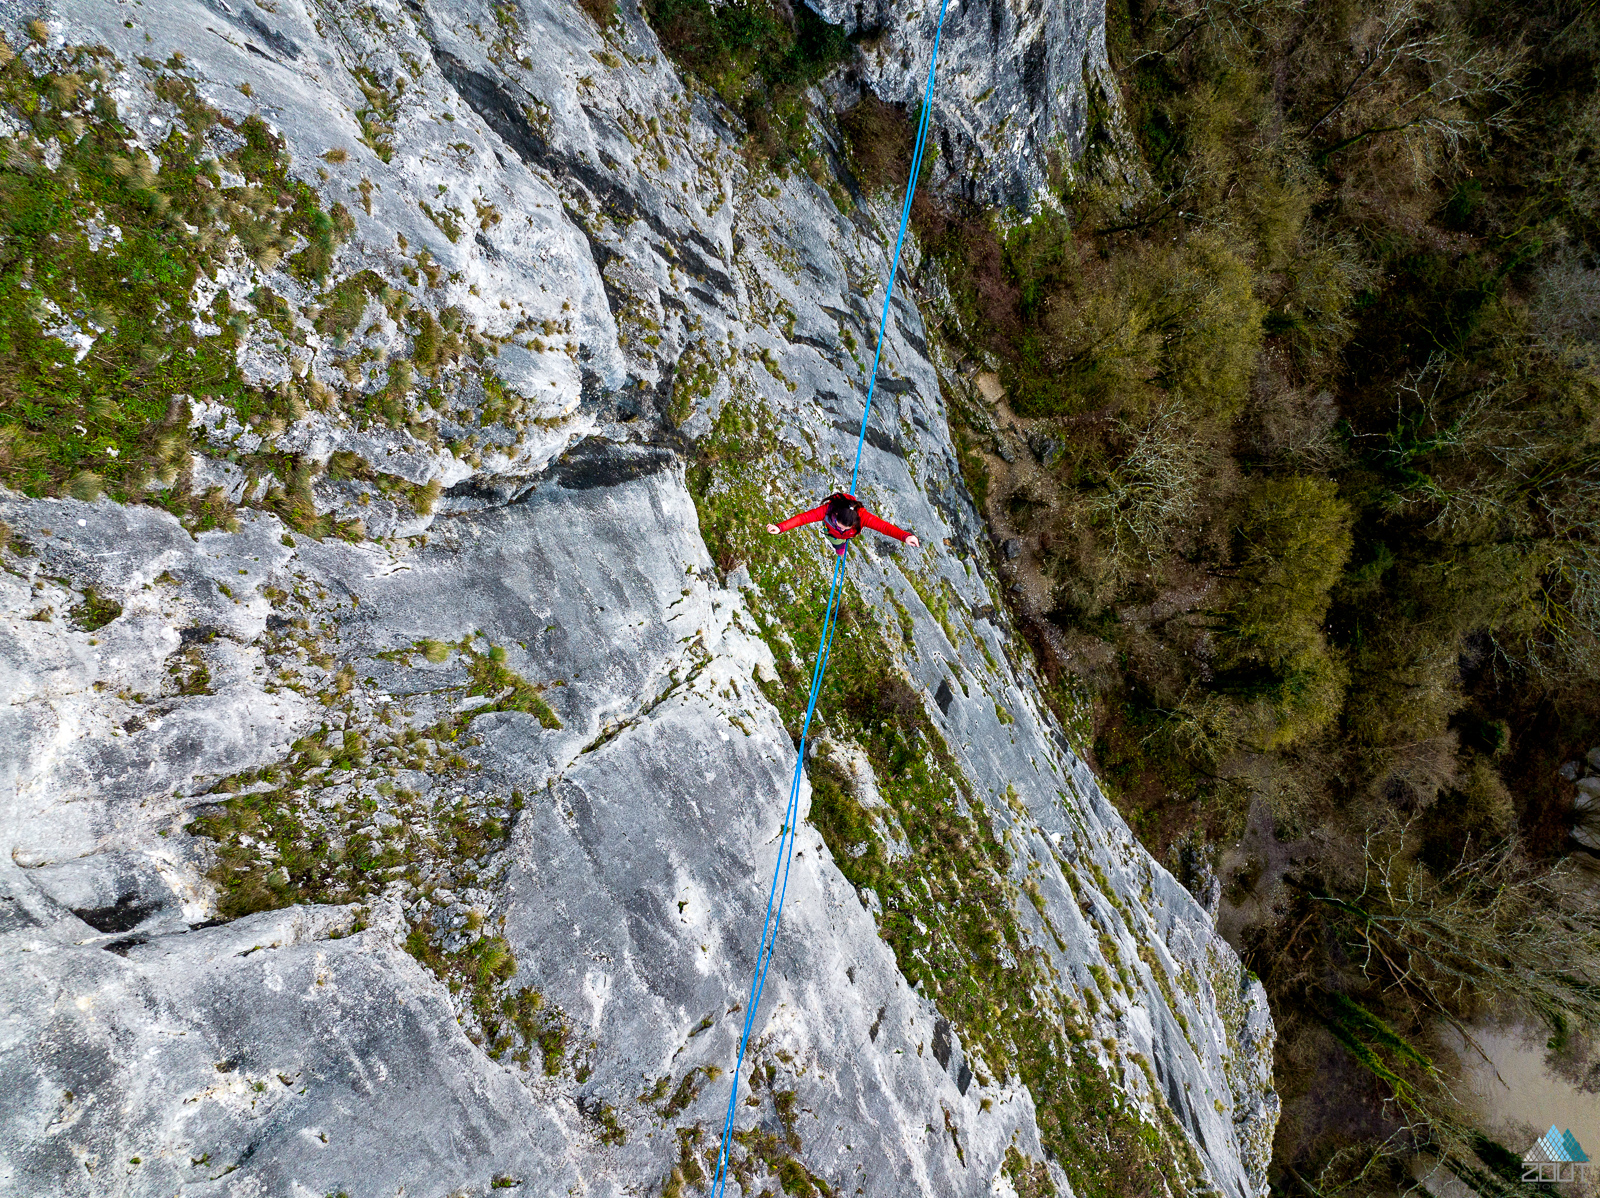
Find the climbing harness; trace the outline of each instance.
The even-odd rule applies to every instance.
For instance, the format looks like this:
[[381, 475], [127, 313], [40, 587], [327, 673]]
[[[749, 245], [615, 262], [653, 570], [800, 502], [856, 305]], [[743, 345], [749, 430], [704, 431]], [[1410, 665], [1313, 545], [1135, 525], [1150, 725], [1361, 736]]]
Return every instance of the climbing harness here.
[[[838, 545], [828, 603], [796, 759], [751, 988], [732, 1077], [731, 1089], [712, 1190], [712, 1198], [723, 1198], [736, 1110], [739, 1074], [753, 1027], [781, 918], [797, 826], [800, 788], [804, 770], [806, 738], [819, 696], [831, 646], [839, 588], [844, 574], [848, 541]], [[925, 147], [935, 82], [936, 66], [948, 0], [941, 0], [919, 123], [882, 312], [867, 396], [856, 450], [849, 493], [855, 494], [863, 449], [902, 250]]]

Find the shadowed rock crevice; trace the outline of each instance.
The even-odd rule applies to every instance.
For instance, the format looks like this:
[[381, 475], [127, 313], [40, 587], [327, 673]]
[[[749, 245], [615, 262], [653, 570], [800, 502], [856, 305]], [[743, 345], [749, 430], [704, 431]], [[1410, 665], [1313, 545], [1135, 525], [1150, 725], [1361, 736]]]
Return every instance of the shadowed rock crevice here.
[[221, 0], [205, 0], [206, 6], [218, 15], [259, 38], [276, 52], [294, 60], [300, 57], [302, 50], [298, 44], [274, 29], [252, 8], [241, 4], [236, 7]]
[[569, 450], [552, 468], [557, 484], [570, 491], [612, 487], [669, 469], [680, 462], [677, 455], [667, 448], [621, 444], [590, 437]]
[[[524, 108], [503, 85], [469, 68], [463, 61], [435, 42], [432, 47], [435, 63], [459, 95], [526, 164], [540, 168], [558, 178], [571, 177], [599, 201], [603, 213], [623, 224], [642, 219], [699, 277], [727, 296], [734, 292], [733, 279], [718, 265], [714, 266], [705, 255], [722, 258], [722, 249], [699, 232], [681, 233], [670, 228], [649, 208], [644, 206], [612, 176], [574, 156], [557, 152], [529, 120]], [[611, 251], [589, 235], [597, 266], [603, 271], [610, 258]]]
[[74, 915], [98, 931], [109, 933], [130, 931], [159, 909], [159, 903], [141, 902], [136, 894], [122, 895], [114, 904], [99, 907], [72, 909]]

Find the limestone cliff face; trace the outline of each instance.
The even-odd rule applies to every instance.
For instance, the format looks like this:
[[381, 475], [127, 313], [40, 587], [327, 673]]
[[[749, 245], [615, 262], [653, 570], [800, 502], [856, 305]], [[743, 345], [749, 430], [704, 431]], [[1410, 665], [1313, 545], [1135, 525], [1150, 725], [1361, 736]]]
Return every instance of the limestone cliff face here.
[[[151, 504], [0, 494], [0, 692], [0, 1190], [21, 1194], [691, 1193], [714, 1158], [774, 855], [829, 559], [817, 538], [768, 539], [760, 526], [847, 481], [892, 230], [888, 215], [747, 161], [726, 115], [676, 75], [634, 9], [606, 32], [564, 0], [190, 0], [0, 3], [0, 25], [26, 76], [83, 122], [118, 120], [117, 180], [188, 152], [206, 179], [145, 206], [170, 260], [207, 253], [190, 297], [162, 309], [178, 355], [224, 344], [229, 384], [189, 383], [161, 461], [135, 475]], [[1029, 653], [1010, 628], [948, 436], [940, 386], [961, 387], [905, 288], [899, 289], [862, 471], [863, 496], [923, 539], [920, 552], [879, 539], [854, 551], [775, 963], [742, 1084], [732, 1194], [1262, 1193], [1276, 1108], [1266, 1001], [1198, 905], [1134, 840], [1044, 704]], [[1028, 17], [958, 9], [949, 34], [952, 97], [996, 28], [1037, 33], [986, 65], [993, 87], [1026, 106], [1040, 54], [1058, 80], [1099, 56], [1098, 13]], [[70, 113], [51, 125], [9, 110], [5, 152], [37, 177], [74, 168]], [[1003, 168], [961, 159], [976, 191], [1023, 187], [1073, 105], [1053, 98]], [[91, 351], [110, 316], [74, 311], [68, 283], [34, 274], [63, 342]], [[891, 78], [890, 45], [917, 57], [924, 19], [837, 13], [885, 29], [874, 69]], [[70, 218], [108, 256], [140, 237], [132, 209]]]
[[[933, 140], [931, 186], [982, 204], [1027, 212], [1051, 175], [1069, 172], [1090, 134], [1093, 103], [1108, 104], [1103, 0], [1069, 0], [1061, 4], [1015, 5], [1003, 0], [948, 0], [931, 125]], [[923, 100], [930, 51], [941, 8], [937, 0], [821, 0], [810, 7], [857, 37], [862, 50], [860, 62], [839, 81], [843, 100], [863, 86], [915, 116]]]

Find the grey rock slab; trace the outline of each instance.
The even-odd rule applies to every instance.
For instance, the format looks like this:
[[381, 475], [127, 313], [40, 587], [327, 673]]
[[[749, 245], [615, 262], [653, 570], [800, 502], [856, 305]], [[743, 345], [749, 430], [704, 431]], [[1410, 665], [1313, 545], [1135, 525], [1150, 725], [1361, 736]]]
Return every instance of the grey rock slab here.
[[[35, 550], [23, 563], [49, 595], [49, 577], [65, 573], [122, 605], [122, 615], [92, 633], [74, 623], [67, 610], [77, 595], [55, 589], [54, 619], [34, 620], [39, 602], [14, 572], [0, 582], [0, 683], [10, 700], [0, 711], [0, 813], [4, 813], [10, 861], [31, 865], [64, 861], [112, 843], [130, 812], [141, 823], [192, 786], [196, 775], [226, 773], [272, 760], [307, 710], [299, 694], [264, 692], [255, 640], [265, 628], [271, 606], [257, 589], [290, 555], [275, 517], [247, 517], [239, 533], [189, 536], [168, 513], [152, 508], [56, 501], [23, 501], [0, 488], [0, 517]], [[202, 664], [211, 676], [205, 693], [176, 693], [170, 667], [190, 672]]]
[[112, 851], [30, 870], [27, 877], [41, 892], [100, 934], [122, 934], [183, 920], [182, 903], [172, 891], [155, 862], [142, 854]]
[[[519, 961], [602, 1047], [588, 1091], [618, 1104], [655, 1077], [677, 1078], [698, 1065], [726, 1066], [741, 1033], [791, 765], [787, 737], [770, 717], [753, 735], [722, 738], [716, 699], [697, 693], [658, 707], [648, 720], [586, 756], [519, 823], [502, 901]], [[1040, 1155], [1020, 1104], [982, 1112], [977, 1090], [965, 1096], [931, 1050], [938, 1014], [908, 988], [853, 889], [832, 869], [819, 837], [808, 829], [801, 834], [787, 883], [778, 966], [773, 967], [752, 1034], [751, 1059], [780, 1064], [778, 1087], [796, 1091], [810, 1167], [836, 1185], [885, 1194], [984, 1193], [1014, 1137]], [[705, 1086], [683, 1117], [717, 1130], [727, 1105], [729, 1078]], [[924, 1128], [940, 1102], [957, 1118], [968, 1159], [964, 1167]], [[655, 1149], [640, 1136], [638, 1149], [616, 1167], [634, 1176]], [[769, 1101], [752, 1111], [741, 1102], [738, 1127], [774, 1117]]]
[[[367, 655], [401, 649], [425, 639], [454, 643], [481, 632], [489, 644], [505, 648], [507, 666], [534, 682], [552, 683], [545, 692], [566, 727], [548, 732], [515, 713], [489, 713], [476, 722], [489, 734], [510, 719], [526, 753], [545, 754], [547, 770], [570, 759], [610, 721], [627, 717], [641, 697], [667, 687], [673, 666], [687, 674], [693, 645], [730, 618], [735, 600], [706, 583], [712, 565], [700, 538], [683, 531], [695, 527], [694, 507], [683, 485], [681, 467], [663, 457], [650, 463], [656, 469], [612, 486], [564, 487], [557, 476], [511, 506], [470, 513], [435, 525], [427, 547], [404, 559], [403, 568], [380, 574], [370, 552], [334, 543], [303, 553], [304, 566], [361, 600], [339, 632], [349, 650]], [[547, 775], [534, 769], [522, 780], [542, 787]], [[631, 465], [608, 478], [633, 474]]]
[[12, 1193], [75, 1195], [202, 1193], [380, 1193], [487, 1188], [495, 1171], [537, 1178], [541, 1193], [564, 1193], [578, 1175], [560, 1160], [561, 1131], [551, 1112], [465, 1040], [448, 1005], [418, 966], [377, 930], [334, 941], [326, 936], [351, 922], [346, 911], [313, 908], [255, 916], [232, 925], [157, 938], [119, 955], [92, 947], [36, 946], [11, 960], [0, 1005], [0, 1083], [6, 1087], [6, 1123], [38, 1129], [31, 1136], [0, 1139], [0, 1185]]

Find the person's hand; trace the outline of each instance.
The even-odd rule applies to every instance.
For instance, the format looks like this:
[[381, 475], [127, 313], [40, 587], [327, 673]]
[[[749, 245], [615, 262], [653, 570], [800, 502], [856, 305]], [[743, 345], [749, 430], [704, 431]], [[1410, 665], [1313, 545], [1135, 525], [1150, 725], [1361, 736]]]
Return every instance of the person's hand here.
[[907, 537], [906, 544], [913, 548], [920, 548], [920, 543], [917, 537], [914, 534]]
[[778, 535], [781, 532], [777, 525], [770, 523], [766, 525], [766, 531], [770, 534]]

